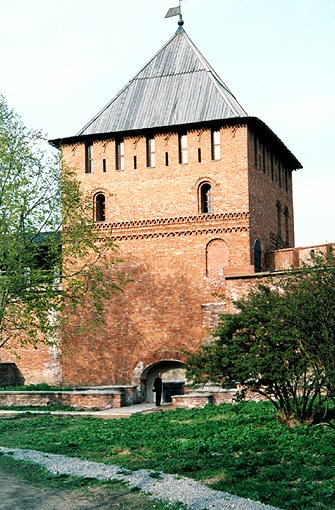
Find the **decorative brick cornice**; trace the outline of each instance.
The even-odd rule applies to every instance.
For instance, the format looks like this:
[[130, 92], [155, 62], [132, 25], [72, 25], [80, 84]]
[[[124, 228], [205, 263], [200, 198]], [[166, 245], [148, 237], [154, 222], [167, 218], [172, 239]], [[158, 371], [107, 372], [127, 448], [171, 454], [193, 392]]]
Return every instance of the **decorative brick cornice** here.
[[102, 233], [105, 230], [111, 230], [116, 241], [138, 239], [144, 239], [164, 237], [199, 235], [216, 235], [239, 232], [249, 232], [249, 212], [230, 212], [232, 213], [210, 214], [205, 214], [193, 216], [169, 218], [161, 218], [120, 222], [104, 222], [96, 225], [96, 229]]

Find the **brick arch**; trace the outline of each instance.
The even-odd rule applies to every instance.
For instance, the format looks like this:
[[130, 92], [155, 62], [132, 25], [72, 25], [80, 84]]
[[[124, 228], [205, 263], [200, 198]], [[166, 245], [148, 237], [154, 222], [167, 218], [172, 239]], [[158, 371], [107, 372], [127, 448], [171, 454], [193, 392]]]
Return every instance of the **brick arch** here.
[[141, 360], [142, 361], [143, 373], [150, 367], [159, 363], [166, 360], [179, 362], [184, 363], [186, 362], [186, 356], [184, 352], [178, 351], [168, 350], [170, 351], [156, 351], [151, 353]]
[[153, 386], [155, 377], [160, 373], [162, 374], [163, 384], [163, 400], [166, 402], [171, 402], [171, 394], [184, 394], [184, 385], [186, 380], [185, 373], [185, 364], [183, 361], [176, 359], [167, 359], [165, 358], [155, 362], [145, 368], [142, 373], [140, 381], [140, 388], [144, 400], [148, 402], [154, 402], [154, 397]]
[[228, 262], [229, 258], [228, 249], [226, 242], [220, 238], [210, 240], [206, 247], [206, 273], [207, 277], [213, 277], [211, 278], [219, 277], [224, 275], [224, 268], [228, 266]]

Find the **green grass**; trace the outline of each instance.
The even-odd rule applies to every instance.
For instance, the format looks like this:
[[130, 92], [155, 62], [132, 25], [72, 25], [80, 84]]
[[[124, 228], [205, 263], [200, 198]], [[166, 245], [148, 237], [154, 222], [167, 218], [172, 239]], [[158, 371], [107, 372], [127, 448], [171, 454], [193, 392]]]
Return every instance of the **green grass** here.
[[228, 492], [290, 510], [335, 510], [335, 430], [324, 426], [313, 427], [301, 426], [290, 429], [281, 424], [275, 419], [273, 408], [266, 403], [243, 403], [236, 405], [209, 406], [204, 409], [169, 411], [144, 415], [134, 415], [128, 419], [104, 420], [92, 417], [24, 416], [7, 417], [0, 420], [0, 445], [27, 448], [85, 458], [108, 463], [117, 463], [129, 469], [145, 468], [150, 470], [176, 473], [204, 481], [213, 488]]
[[77, 411], [81, 412], [86, 411], [97, 411], [101, 409], [96, 408], [84, 409], [71, 406], [61, 405], [19, 405], [0, 405], [0, 410], [27, 411], [32, 411], [30, 412], [39, 411], [49, 412], [52, 411]]

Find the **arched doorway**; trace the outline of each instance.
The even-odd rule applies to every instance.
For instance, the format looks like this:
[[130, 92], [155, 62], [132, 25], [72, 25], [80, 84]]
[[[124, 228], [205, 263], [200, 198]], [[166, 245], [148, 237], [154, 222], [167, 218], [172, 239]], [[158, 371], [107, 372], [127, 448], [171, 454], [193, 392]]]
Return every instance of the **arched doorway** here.
[[228, 248], [224, 240], [218, 238], [212, 240], [207, 244], [206, 251], [206, 273], [208, 277], [213, 278], [219, 277], [224, 275], [224, 270], [228, 265]]
[[145, 368], [141, 376], [141, 388], [146, 402], [154, 403], [155, 398], [153, 388], [154, 380], [158, 373], [162, 374], [163, 385], [162, 402], [166, 403], [171, 402], [172, 395], [184, 394], [184, 388], [186, 380], [185, 373], [185, 365], [183, 362], [176, 360], [162, 360]]

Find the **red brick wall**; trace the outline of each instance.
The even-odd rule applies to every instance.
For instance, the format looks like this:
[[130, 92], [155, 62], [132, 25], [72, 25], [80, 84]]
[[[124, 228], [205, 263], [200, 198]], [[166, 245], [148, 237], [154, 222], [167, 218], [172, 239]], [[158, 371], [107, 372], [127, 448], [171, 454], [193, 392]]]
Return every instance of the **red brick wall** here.
[[[94, 141], [94, 174], [85, 174], [84, 144], [63, 146], [63, 155], [68, 164], [76, 168], [84, 190], [93, 198], [99, 190], [106, 195], [106, 224], [112, 223], [114, 234], [124, 261], [123, 266], [132, 280], [126, 287], [123, 294], [117, 294], [107, 307], [107, 325], [99, 335], [87, 334], [75, 337], [63, 352], [63, 376], [66, 383], [108, 384], [137, 383], [138, 368], [162, 359], [183, 359], [183, 350], [195, 349], [205, 340], [211, 338], [211, 333], [217, 322], [217, 310], [232, 309], [231, 301], [255, 284], [255, 280], [225, 281], [223, 276], [253, 273], [253, 247], [255, 239], [259, 236], [264, 251], [271, 248], [270, 231], [277, 233], [277, 199], [290, 210], [289, 228], [290, 238], [293, 242], [293, 216], [291, 180], [286, 191], [283, 171], [280, 186], [278, 168], [274, 167], [273, 176], [269, 164], [271, 147], [265, 147], [265, 160], [255, 161], [255, 140], [246, 126], [221, 127], [221, 161], [212, 161], [210, 129], [188, 131], [188, 164], [179, 164], [177, 133], [155, 134], [156, 163], [154, 168], [146, 168], [146, 141], [144, 136], [125, 137], [125, 167], [123, 171], [115, 170], [115, 140]], [[199, 185], [206, 181], [212, 185], [212, 214], [199, 214]], [[263, 144], [256, 150], [263, 155]], [[104, 173], [102, 159], [107, 161]], [[166, 152], [170, 162], [166, 167]], [[283, 217], [282, 221], [283, 237], [285, 224]], [[104, 222], [98, 225], [103, 230]], [[137, 165], [134, 169], [134, 155]]]
[[[271, 240], [271, 233], [278, 237], [278, 231], [277, 202], [280, 202], [281, 237], [283, 242], [286, 242], [286, 231], [284, 211], [286, 206], [288, 210], [288, 238], [289, 246], [294, 246], [294, 226], [293, 207], [292, 184], [292, 169], [290, 169], [283, 158], [275, 148], [250, 131], [248, 140], [249, 144], [249, 182], [250, 204], [250, 232], [251, 250], [253, 254], [254, 243], [257, 238], [261, 241], [263, 256], [263, 269], [268, 269], [264, 255], [267, 251], [272, 251], [278, 247], [274, 245], [274, 240]], [[257, 150], [255, 146], [255, 139], [256, 137]]]
[[42, 344], [39, 344], [37, 349], [27, 345], [14, 344], [9, 342], [5, 347], [0, 349], [0, 361], [15, 363], [23, 378], [25, 384], [33, 384], [41, 382], [45, 382], [51, 385], [56, 385], [60, 383], [62, 379], [61, 370], [61, 365], [59, 349]]
[[[188, 132], [189, 164], [178, 164], [178, 133], [157, 135], [155, 139], [156, 149], [156, 168], [146, 168], [145, 137], [125, 138], [125, 171], [115, 171], [115, 142], [94, 142], [94, 174], [85, 174], [83, 145], [67, 146], [62, 149], [68, 165], [76, 167], [84, 189], [93, 197], [98, 190], [106, 194], [106, 220], [113, 223], [114, 234], [124, 261], [123, 266], [132, 280], [126, 287], [123, 294], [117, 294], [107, 306], [107, 325], [98, 336], [86, 332], [72, 340], [63, 353], [63, 376], [66, 383], [107, 384], [136, 383], [134, 374], [139, 365], [147, 366], [160, 359], [184, 359], [184, 349], [194, 349], [211, 333], [205, 318], [203, 304], [221, 301], [217, 294], [223, 284], [217, 280], [221, 273], [250, 271], [249, 211], [247, 144], [247, 127], [221, 129], [221, 161], [211, 161], [211, 130]], [[199, 214], [199, 185], [205, 181], [211, 183], [213, 199], [213, 214]], [[169, 166], [165, 166], [165, 152], [169, 153]], [[103, 172], [102, 159], [106, 159], [107, 172]], [[201, 163], [198, 162], [198, 148], [201, 148]], [[137, 159], [137, 170], [133, 164], [134, 154]]]
[[[83, 143], [63, 146], [63, 156], [68, 165], [75, 168], [84, 190], [93, 200], [96, 193], [103, 192], [106, 198], [106, 221], [96, 225], [100, 229], [112, 225], [119, 252], [124, 261], [118, 268], [125, 270], [131, 280], [122, 293], [116, 293], [106, 307], [106, 325], [98, 334], [86, 328], [85, 333], [64, 337], [62, 361], [63, 381], [68, 384], [81, 384], [102, 385], [139, 383], [138, 376], [140, 369], [160, 360], [184, 360], [184, 350], [195, 349], [205, 340], [210, 340], [212, 331], [217, 323], [217, 311], [232, 310], [231, 300], [236, 298], [254, 284], [255, 280], [224, 280], [229, 276], [253, 273], [253, 247], [255, 239], [259, 236], [264, 251], [271, 247], [270, 232], [277, 232], [276, 200], [290, 209], [290, 238], [293, 243], [293, 218], [291, 181], [287, 193], [284, 186], [279, 186], [278, 171], [272, 176], [267, 165], [260, 161], [255, 164], [254, 139], [246, 126], [221, 127], [221, 158], [218, 162], [211, 159], [211, 133], [209, 129], [188, 130], [189, 163], [180, 165], [178, 153], [178, 132], [155, 134], [156, 164], [154, 168], [146, 168], [146, 140], [144, 136], [129, 136], [125, 138], [125, 168], [122, 172], [115, 169], [115, 139], [93, 140], [94, 174], [85, 174], [85, 147]], [[32, 378], [43, 376], [43, 366], [51, 366], [43, 349], [34, 358], [21, 360]], [[204, 182], [210, 183], [212, 188], [212, 214], [199, 214], [199, 186]], [[85, 319], [85, 309], [72, 320], [79, 323]], [[166, 152], [170, 163], [166, 167]], [[200, 148], [202, 162], [198, 161]], [[134, 155], [137, 165], [134, 169]], [[103, 173], [103, 159], [106, 169]]]

